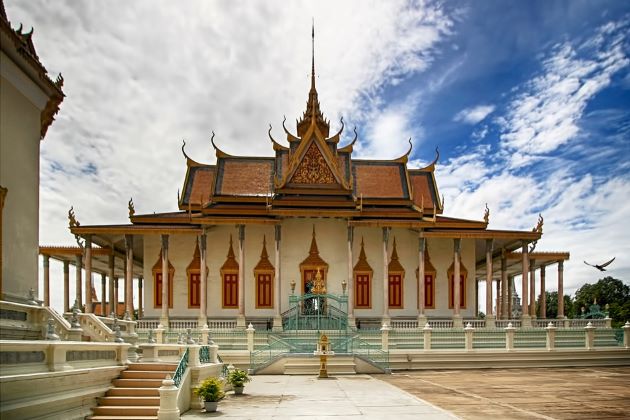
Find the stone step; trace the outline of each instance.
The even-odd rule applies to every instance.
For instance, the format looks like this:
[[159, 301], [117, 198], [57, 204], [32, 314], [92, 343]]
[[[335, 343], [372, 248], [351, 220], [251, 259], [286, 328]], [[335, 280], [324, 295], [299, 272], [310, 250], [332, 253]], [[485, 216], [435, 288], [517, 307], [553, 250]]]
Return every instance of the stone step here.
[[[288, 359], [284, 365], [284, 374], [291, 375], [318, 374], [320, 366], [318, 358], [300, 358], [292, 360]], [[357, 373], [353, 359], [345, 359], [343, 360], [333, 360], [328, 362], [327, 367], [328, 373], [332, 375], [353, 375]]]
[[178, 363], [129, 363], [127, 371], [156, 371], [154, 370], [161, 371], [166, 371], [173, 372], [176, 370]]
[[94, 416], [90, 416], [86, 417], [86, 420], [158, 420], [157, 414], [156, 416], [121, 416], [101, 415]]
[[101, 406], [159, 406], [160, 402], [160, 396], [107, 396], [105, 397], [98, 397], [98, 405]]
[[106, 396], [159, 396], [159, 392], [157, 388], [131, 388], [117, 387], [109, 389], [106, 393]]
[[158, 388], [162, 386], [163, 379], [115, 379], [111, 382], [115, 387], [130, 388]]
[[157, 416], [159, 406], [99, 406], [92, 409], [94, 416]]
[[143, 370], [127, 370], [122, 372], [121, 371], [120, 379], [159, 379], [163, 380], [168, 375], [173, 376], [173, 371]]

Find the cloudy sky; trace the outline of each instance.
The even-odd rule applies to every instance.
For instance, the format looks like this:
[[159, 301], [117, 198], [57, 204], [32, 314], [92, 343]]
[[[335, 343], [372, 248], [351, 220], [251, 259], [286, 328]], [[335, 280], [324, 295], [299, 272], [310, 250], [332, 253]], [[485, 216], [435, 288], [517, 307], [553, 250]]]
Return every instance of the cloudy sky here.
[[[132, 196], [138, 213], [176, 210], [177, 191], [182, 185], [186, 166], [179, 147], [186, 138], [187, 153], [197, 161], [212, 163], [215, 157], [209, 141], [211, 130], [216, 132], [215, 142], [228, 153], [240, 155], [272, 155], [266, 131], [271, 122], [276, 139], [282, 139], [282, 118], [293, 121], [304, 111], [309, 84], [312, 18], [316, 27], [315, 53], [318, 89], [323, 110], [336, 130], [341, 115], [348, 126], [356, 125], [360, 136], [356, 156], [394, 158], [405, 152], [410, 136], [414, 145], [410, 167], [417, 167], [431, 160], [438, 145], [442, 156], [437, 169], [438, 187], [445, 196], [447, 216], [481, 219], [486, 201], [491, 210], [490, 229], [532, 229], [540, 212], [545, 217], [544, 236], [536, 249], [569, 251], [572, 256], [565, 269], [565, 291], [570, 294], [586, 282], [595, 282], [601, 275], [581, 261], [600, 262], [617, 257], [608, 273], [630, 284], [630, 176], [630, 3], [621, 1], [393, 1], [246, 2], [242, 1], [4, 1], [12, 26], [35, 27], [34, 39], [40, 58], [54, 78], [60, 71], [65, 79], [65, 101], [41, 148], [40, 243], [73, 244], [65, 215], [72, 204], [82, 224], [127, 223], [127, 200]], [[549, 275], [549, 289], [555, 289], [555, 275]]]

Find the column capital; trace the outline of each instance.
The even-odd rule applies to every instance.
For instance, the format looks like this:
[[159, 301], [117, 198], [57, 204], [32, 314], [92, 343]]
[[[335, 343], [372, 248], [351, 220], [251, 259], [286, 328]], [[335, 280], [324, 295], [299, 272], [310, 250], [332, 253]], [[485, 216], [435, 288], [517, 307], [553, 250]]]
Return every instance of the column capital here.
[[453, 239], [454, 243], [454, 252], [458, 254], [462, 253], [461, 252], [461, 238], [455, 238]]
[[91, 234], [87, 234], [85, 235], [84, 236], [85, 242], [84, 246], [87, 248], [91, 247], [92, 243], [92, 236]]
[[138, 288], [140, 288], [140, 290], [143, 286], [143, 277], [141, 276], [137, 278], [138, 284]]
[[204, 232], [204, 234], [199, 235], [198, 239], [199, 243], [200, 252], [201, 254], [205, 254], [207, 247], [207, 236]]
[[494, 239], [486, 239], [485, 244], [486, 242], [486, 252], [492, 252], [493, 250], [494, 243]]
[[383, 242], [387, 243], [389, 239], [390, 229], [389, 227], [384, 227], [382, 228]]
[[133, 235], [129, 234], [125, 234], [125, 245], [126, 249], [129, 249], [133, 247]]

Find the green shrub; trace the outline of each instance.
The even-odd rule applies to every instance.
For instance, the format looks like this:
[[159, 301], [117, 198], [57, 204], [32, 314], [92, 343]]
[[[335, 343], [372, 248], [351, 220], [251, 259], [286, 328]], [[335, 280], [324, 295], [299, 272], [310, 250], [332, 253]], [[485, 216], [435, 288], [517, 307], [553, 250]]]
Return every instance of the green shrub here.
[[234, 369], [229, 373], [227, 378], [227, 382], [234, 387], [243, 387], [245, 383], [250, 382], [251, 380], [247, 372], [243, 370], [239, 369]]
[[205, 401], [210, 402], [215, 402], [220, 400], [224, 398], [225, 394], [223, 391], [223, 384], [221, 380], [215, 377], [209, 377], [202, 382], [200, 386], [194, 389], [194, 394], [200, 397]]

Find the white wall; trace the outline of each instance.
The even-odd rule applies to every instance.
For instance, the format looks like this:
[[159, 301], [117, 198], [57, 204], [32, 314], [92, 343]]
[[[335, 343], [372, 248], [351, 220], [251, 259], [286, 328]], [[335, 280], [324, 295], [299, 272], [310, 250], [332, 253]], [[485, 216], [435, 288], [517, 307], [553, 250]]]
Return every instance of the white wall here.
[[4, 295], [25, 298], [30, 288], [38, 290], [38, 266], [39, 182], [40, 112], [43, 94], [36, 85], [20, 72], [12, 61], [2, 52], [0, 86], [0, 185], [9, 189], [4, 204], [2, 223], [2, 284]]
[[[309, 254], [313, 226], [315, 226], [317, 242], [321, 258], [328, 263], [327, 289], [330, 293], [342, 294], [342, 281], [348, 280], [347, 247], [347, 222], [341, 219], [294, 218], [285, 220], [282, 225], [281, 254], [281, 288], [280, 311], [287, 311], [291, 280], [296, 281], [296, 293], [301, 293], [300, 264]], [[208, 231], [207, 240], [208, 288], [207, 293], [208, 317], [236, 317], [239, 309], [222, 309], [221, 286], [220, 269], [226, 259], [231, 233], [235, 254], [238, 261], [238, 229], [232, 225], [214, 227]], [[244, 282], [246, 307], [245, 314], [249, 317], [273, 317], [276, 309], [255, 309], [255, 282], [253, 270], [260, 257], [264, 234], [267, 240], [267, 250], [270, 262], [275, 265], [274, 227], [270, 225], [250, 225], [245, 227], [245, 249]], [[372, 279], [372, 309], [355, 309], [355, 317], [380, 317], [383, 313], [383, 275], [382, 228], [357, 227], [354, 231], [353, 254], [352, 266], [358, 261], [361, 240], [363, 236], [367, 259], [374, 271]], [[390, 316], [417, 316], [417, 282], [415, 271], [418, 266], [418, 238], [416, 233], [406, 229], [391, 229], [388, 247], [388, 262], [391, 256], [395, 236], [400, 263], [405, 267], [404, 290], [404, 308], [390, 310]], [[197, 318], [199, 311], [188, 307], [186, 268], [193, 257], [196, 237], [189, 235], [171, 235], [169, 241], [169, 258], [175, 269], [174, 282], [174, 308], [170, 310], [170, 317]], [[437, 271], [436, 288], [436, 309], [427, 310], [427, 315], [433, 317], [450, 317], [452, 312], [448, 307], [448, 285], [446, 272], [453, 259], [453, 239], [429, 239], [428, 246], [431, 261]], [[152, 268], [159, 255], [161, 241], [158, 235], [144, 237], [145, 275], [145, 317], [159, 317], [161, 310], [153, 307], [153, 287]], [[467, 309], [460, 311], [464, 317], [474, 315], [474, 241], [462, 240], [462, 262], [468, 270], [467, 291]]]

